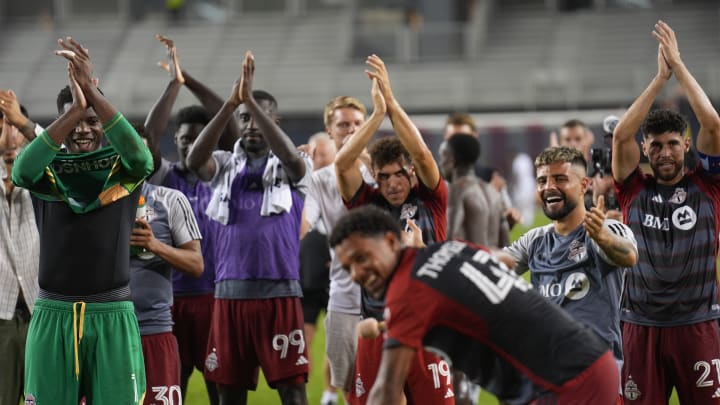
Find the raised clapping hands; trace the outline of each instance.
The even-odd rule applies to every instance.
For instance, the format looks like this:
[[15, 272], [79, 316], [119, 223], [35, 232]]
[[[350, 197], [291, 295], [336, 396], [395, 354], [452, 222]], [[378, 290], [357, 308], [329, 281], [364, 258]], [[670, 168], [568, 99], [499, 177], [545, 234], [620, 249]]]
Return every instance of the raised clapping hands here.
[[394, 98], [391, 88], [390, 81], [387, 69], [381, 58], [374, 54], [367, 58], [366, 63], [372, 70], [366, 69], [365, 72], [370, 79], [376, 79], [383, 96], [385, 103], [391, 102]]
[[674, 32], [666, 22], [660, 20], [654, 25], [654, 29], [652, 32], [653, 37], [659, 42], [659, 51], [670, 71], [667, 77], [671, 74], [671, 70], [675, 70], [682, 63], [678, 46], [677, 39]]
[[70, 83], [70, 87], [71, 93], [73, 97], [73, 102], [72, 106], [82, 111], [86, 110], [88, 106], [86, 97], [80, 85], [77, 80], [76, 76], [75, 71], [72, 67], [72, 62], [68, 62], [68, 71]]
[[240, 89], [241, 99], [243, 102], [252, 98], [252, 84], [254, 76], [255, 66], [254, 57], [251, 51], [247, 51], [242, 67], [242, 77]]
[[378, 114], [384, 115], [386, 113], [387, 107], [385, 100], [380, 87], [380, 82], [378, 78], [373, 78], [372, 81], [371, 96], [373, 103], [374, 110], [373, 113]]
[[230, 99], [231, 102], [237, 106], [252, 98], [252, 83], [255, 68], [254, 57], [251, 51], [247, 51], [242, 66], [242, 72], [240, 77], [235, 81]]
[[165, 46], [167, 50], [167, 61], [158, 61], [158, 66], [170, 74], [173, 80], [174, 80], [181, 84], [186, 83], [180, 66], [175, 45], [173, 40], [160, 34], [156, 34], [155, 38]]
[[88, 91], [97, 85], [92, 78], [92, 72], [93, 68], [91, 63], [88, 49], [84, 47], [79, 43], [70, 37], [64, 39], [58, 39], [58, 44], [64, 50], [56, 50], [55, 54], [63, 57], [69, 61], [69, 68], [71, 75], [83, 91]]

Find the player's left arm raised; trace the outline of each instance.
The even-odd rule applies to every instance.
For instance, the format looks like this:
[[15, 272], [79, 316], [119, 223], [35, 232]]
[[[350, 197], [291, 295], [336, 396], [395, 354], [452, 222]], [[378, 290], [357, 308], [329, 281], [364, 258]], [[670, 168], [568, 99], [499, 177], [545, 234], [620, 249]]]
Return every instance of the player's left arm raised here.
[[403, 400], [403, 390], [410, 366], [415, 357], [415, 349], [403, 345], [384, 349], [381, 363], [375, 383], [370, 393], [367, 404], [372, 405], [401, 404]]
[[635, 265], [637, 261], [637, 246], [631, 231], [625, 225], [618, 223], [611, 225], [615, 228], [611, 229], [606, 223], [606, 219], [604, 203], [604, 197], [600, 196], [596, 207], [591, 208], [586, 214], [584, 222], [584, 226], [588, 235], [595, 241], [602, 252], [614, 264], [620, 267], [631, 267]]
[[289, 178], [294, 182], [298, 182], [305, 176], [308, 169], [306, 163], [301, 154], [297, 152], [296, 148], [289, 136], [281, 129], [278, 123], [269, 116], [262, 110], [252, 94], [252, 87], [255, 69], [255, 61], [251, 52], [248, 52], [243, 63], [243, 78], [240, 89], [243, 100], [248, 111], [263, 135], [272, 153], [282, 162], [284, 170], [287, 172]]
[[669, 25], [663, 21], [658, 21], [652, 34], [660, 44], [663, 56], [687, 95], [688, 101], [700, 124], [700, 128], [697, 139], [697, 148], [700, 153], [714, 157], [720, 157], [720, 118], [707, 95], [681, 59], [677, 39], [675, 33]]
[[378, 79], [387, 107], [387, 111], [393, 127], [403, 145], [410, 155], [419, 179], [427, 188], [434, 189], [438, 186], [440, 179], [439, 169], [430, 150], [424, 141], [420, 132], [394, 96], [391, 89], [389, 76], [384, 63], [377, 55], [372, 55], [367, 58], [366, 65], [375, 70], [366, 70], [367, 74], [372, 78]]

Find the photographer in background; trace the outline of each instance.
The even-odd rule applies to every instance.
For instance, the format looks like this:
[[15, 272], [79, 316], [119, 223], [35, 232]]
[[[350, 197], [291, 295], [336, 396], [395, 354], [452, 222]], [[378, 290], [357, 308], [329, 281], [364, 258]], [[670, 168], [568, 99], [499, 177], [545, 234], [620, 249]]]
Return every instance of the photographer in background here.
[[[586, 206], [597, 206], [599, 196], [604, 196], [606, 212], [606, 217], [612, 219], [622, 222], [623, 218], [615, 194], [613, 186], [613, 179], [611, 170], [612, 152], [610, 146], [603, 146], [603, 147], [590, 149], [590, 159], [588, 165], [588, 175], [592, 180], [592, 186], [591, 199], [589, 202], [586, 194]], [[603, 128], [604, 134], [603, 138], [604, 144], [608, 144], [612, 137], [613, 131], [619, 120], [618, 116], [610, 115], [603, 120]]]

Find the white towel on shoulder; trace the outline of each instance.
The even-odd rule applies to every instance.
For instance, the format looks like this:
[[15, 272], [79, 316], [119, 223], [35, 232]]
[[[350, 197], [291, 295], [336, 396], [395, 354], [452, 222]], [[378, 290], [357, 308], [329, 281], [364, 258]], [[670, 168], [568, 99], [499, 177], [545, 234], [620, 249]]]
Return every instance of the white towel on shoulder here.
[[[262, 216], [268, 216], [285, 212], [289, 212], [292, 207], [292, 198], [291, 185], [305, 194], [312, 172], [312, 163], [308, 155], [303, 152], [299, 152], [304, 161], [306, 166], [305, 176], [297, 182], [292, 182], [283, 168], [282, 162], [270, 152], [263, 174], [263, 187], [264, 191], [260, 214]], [[231, 198], [231, 190], [234, 179], [244, 168], [247, 162], [247, 155], [237, 141], [232, 156], [224, 156], [230, 152], [214, 152], [213, 157], [217, 161], [221, 156], [225, 162], [219, 162], [216, 175], [210, 182], [213, 189], [213, 194], [206, 210], [206, 214], [211, 218], [225, 225], [229, 222], [229, 202]]]

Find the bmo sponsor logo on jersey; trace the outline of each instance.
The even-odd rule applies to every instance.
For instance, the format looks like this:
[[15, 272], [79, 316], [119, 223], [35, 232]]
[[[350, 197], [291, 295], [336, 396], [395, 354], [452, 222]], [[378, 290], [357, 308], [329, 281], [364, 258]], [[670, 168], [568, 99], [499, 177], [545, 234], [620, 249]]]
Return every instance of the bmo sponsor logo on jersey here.
[[554, 283], [542, 285], [539, 286], [540, 293], [546, 297], [554, 298], [561, 297], [565, 297], [570, 300], [579, 300], [583, 298], [588, 294], [590, 287], [590, 282], [586, 274], [580, 272], [576, 272], [570, 274], [565, 280], [558, 283]]
[[687, 206], [681, 206], [674, 210], [670, 218], [662, 218], [649, 214], [645, 214], [642, 222], [643, 226], [665, 231], [670, 231], [670, 222], [676, 229], [683, 230], [689, 230], [693, 228], [697, 222], [697, 215], [691, 207]]

